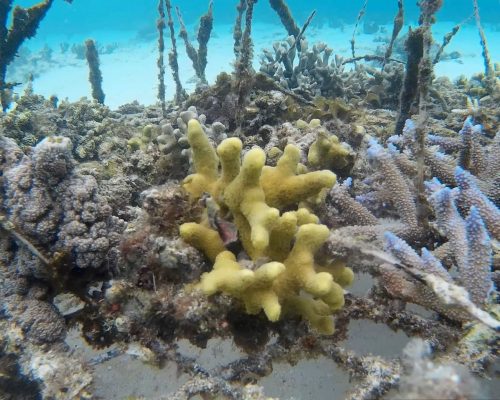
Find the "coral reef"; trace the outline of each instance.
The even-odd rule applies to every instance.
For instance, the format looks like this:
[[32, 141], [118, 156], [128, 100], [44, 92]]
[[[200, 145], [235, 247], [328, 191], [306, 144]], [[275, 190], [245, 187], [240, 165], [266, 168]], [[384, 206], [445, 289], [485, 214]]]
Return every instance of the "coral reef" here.
[[[35, 98], [29, 109], [34, 119], [46, 113], [56, 122], [61, 112], [71, 118], [65, 132], [73, 135], [100, 118], [124, 133], [101, 143], [112, 148], [96, 153], [99, 160], [107, 160], [111, 155], [125, 167], [116, 170], [111, 180], [100, 172], [81, 176], [79, 182], [95, 181], [94, 200], [104, 195], [113, 213], [129, 221], [117, 248], [120, 267], [98, 284], [92, 274], [106, 274], [107, 268], [85, 268], [91, 273], [90, 282], [72, 290], [60, 266], [56, 276], [34, 278], [20, 275], [5, 266], [27, 255], [43, 270], [43, 262], [21, 243], [13, 250], [14, 235], [3, 241], [2, 289], [8, 298], [0, 323], [13, 323], [31, 339], [28, 345], [6, 352], [12, 357], [27, 351], [45, 357], [40, 365], [23, 358], [16, 361], [29, 379], [40, 382], [40, 390], [56, 390], [62, 386], [86, 393], [92, 378], [84, 361], [72, 364], [75, 372], [70, 382], [63, 370], [70, 370], [66, 364], [54, 361], [37, 347], [49, 339], [57, 358], [66, 352], [58, 346], [66, 331], [58, 312], [70, 312], [60, 306], [61, 295], [72, 295], [83, 301], [83, 308], [64, 319], [82, 321], [84, 335], [95, 345], [112, 342], [127, 343], [139, 337], [155, 364], [173, 360], [192, 376], [175, 394], [181, 397], [188, 393], [231, 393], [234, 399], [242, 394], [241, 376], [261, 377], [269, 374], [273, 360], [301, 358], [306, 347], [309, 355], [321, 354], [349, 370], [360, 380], [348, 396], [355, 398], [373, 398], [398, 385], [403, 368], [398, 360], [359, 356], [339, 346], [338, 341], [346, 335], [349, 319], [370, 319], [404, 331], [410, 336], [422, 336], [440, 351], [456, 347], [451, 360], [481, 374], [490, 354], [487, 346], [472, 358], [469, 351], [491, 340], [492, 331], [478, 323], [468, 337], [458, 326], [430, 317], [425, 318], [395, 306], [401, 297], [410, 302], [423, 303], [398, 292], [384, 280], [385, 269], [375, 265], [388, 262], [395, 269], [402, 261], [381, 252], [385, 232], [390, 229], [413, 245], [427, 244], [446, 269], [455, 262], [449, 251], [452, 238], [437, 228], [420, 228], [411, 178], [415, 173], [410, 122], [402, 136], [389, 138], [387, 148], [366, 139], [367, 131], [380, 135], [370, 125], [393, 117], [381, 113], [349, 114], [352, 123], [330, 116], [322, 125], [317, 121], [278, 124], [274, 122], [261, 138], [241, 133], [238, 139], [219, 122], [211, 124], [197, 107], [169, 113], [168, 120], [155, 119], [162, 111], [131, 104], [114, 113], [87, 103], [64, 105], [57, 110]], [[277, 207], [280, 225], [270, 232], [268, 250], [252, 252], [252, 231], [235, 223], [242, 206], [236, 199], [245, 192], [246, 184], [234, 183], [234, 215], [222, 196], [245, 167], [240, 162], [240, 150], [249, 161], [262, 160], [262, 153], [254, 145], [262, 146], [270, 164], [262, 168], [274, 180], [270, 187], [272, 203], [255, 203], [266, 209]], [[487, 160], [494, 155], [493, 140], [477, 128], [457, 134], [461, 116], [457, 114], [446, 130], [437, 121], [427, 141], [430, 154], [438, 143], [454, 160], [450, 169], [455, 183], [453, 166], [459, 164], [478, 174], [471, 177], [486, 194], [483, 168], [476, 161], [479, 148]], [[43, 167], [39, 174], [62, 189], [70, 177], [92, 170], [86, 163], [76, 163], [69, 140], [53, 138], [40, 142], [40, 148], [26, 156], [11, 138], [2, 139], [2, 186], [7, 189], [11, 170], [46, 157], [42, 149], [56, 147], [61, 161], [51, 164], [59, 174]], [[380, 279], [369, 295], [357, 296], [338, 289], [335, 329], [335, 335], [319, 336], [299, 321], [305, 320], [322, 332], [332, 332], [331, 307], [311, 309], [312, 300], [303, 301], [306, 291], [317, 293], [327, 289], [302, 279], [306, 264], [313, 276], [333, 277], [333, 284], [343, 286], [353, 278], [346, 263], [356, 271], [370, 271]], [[250, 351], [250, 357], [210, 370], [202, 370], [178, 351], [165, 351], [173, 339], [185, 337], [202, 348], [210, 338], [229, 335]], [[310, 211], [299, 208], [294, 192], [308, 173], [299, 162], [314, 169], [329, 168], [352, 177], [306, 203]], [[409, 290], [427, 292], [430, 308], [449, 318], [470, 321], [475, 319], [461, 305], [447, 306], [413, 270], [396, 269], [395, 282], [405, 282]], [[191, 154], [197, 200], [174, 179], [185, 176]], [[285, 293], [290, 286], [279, 282], [289, 278], [285, 270], [299, 272], [292, 282], [303, 290], [300, 295]], [[187, 245], [178, 235], [178, 224], [195, 235], [194, 243], [204, 254]], [[173, 156], [168, 173], [153, 161], [159, 154]], [[466, 216], [470, 206], [461, 206], [459, 189], [455, 189], [459, 214]], [[44, 309], [44, 318], [28, 319], [29, 309]], [[54, 365], [54, 375], [40, 374], [41, 365]], [[281, 197], [277, 188], [289, 181], [289, 196]], [[17, 232], [38, 247], [31, 230]], [[444, 188], [436, 182], [429, 184], [429, 194]], [[254, 220], [255, 232], [263, 232], [261, 220]], [[435, 365], [450, 361], [437, 353]], [[187, 148], [193, 135], [199, 150]], [[266, 190], [259, 184], [253, 193], [258, 197]], [[281, 340], [266, 344], [271, 333]], [[152, 174], [162, 185], [151, 187]], [[333, 231], [319, 224], [312, 211]], [[309, 163], [318, 157], [320, 161], [316, 168]], [[477, 306], [489, 308], [489, 302], [478, 302]], [[24, 130], [19, 129], [16, 138], [21, 141]], [[89, 122], [77, 123], [79, 114]], [[220, 291], [227, 295], [205, 296]], [[467, 192], [476, 200], [478, 192]], [[481, 145], [474, 151], [469, 143]], [[58, 296], [49, 295], [52, 286]], [[256, 298], [257, 293], [271, 296]], [[138, 173], [141, 179], [129, 177]], [[255, 240], [266, 236], [258, 233]]]
[[[335, 391], [345, 373], [345, 399], [488, 397], [478, 386], [495, 375], [500, 315], [498, 307], [500, 221], [498, 71], [485, 53], [486, 73], [456, 80], [433, 76], [433, 63], [446, 56], [443, 50], [462, 23], [445, 36], [442, 46], [432, 45], [431, 27], [442, 1], [421, 1], [419, 27], [400, 38], [406, 11], [398, 0], [392, 35], [370, 13], [368, 2], [363, 2], [351, 42], [352, 58], [344, 60], [325, 43], [308, 44], [304, 34], [324, 23], [314, 10], [300, 28], [283, 0], [269, 2], [281, 18], [289, 37], [261, 55], [261, 71], [253, 71], [252, 25], [256, 0], [239, 0], [234, 28], [235, 70], [221, 73], [213, 84], [206, 82], [207, 46], [213, 24], [212, 5], [200, 21], [197, 51], [189, 41], [183, 20], [180, 28], [199, 83], [189, 98], [181, 85], [171, 1], [159, 1], [158, 44], [163, 52], [166, 24], [172, 43], [168, 60], [176, 87], [175, 101], [165, 100], [160, 88], [160, 104], [145, 106], [133, 101], [114, 110], [86, 98], [73, 103], [34, 94], [33, 78], [10, 112], [0, 115], [0, 384], [0, 398], [81, 399], [136, 396], [176, 399], [193, 398], [264, 399], [280, 368], [292, 377], [312, 365], [322, 385], [331, 381]], [[12, 29], [0, 32], [0, 55], [13, 29], [26, 21], [33, 32], [51, 2], [42, 2], [30, 9], [15, 8]], [[365, 33], [378, 31], [383, 44], [372, 54], [362, 54], [355, 37], [363, 21]], [[136, 371], [152, 381], [127, 392], [127, 385], [108, 384], [112, 370], [131, 381]], [[48, 47], [33, 55], [21, 52], [19, 61], [27, 71], [40, 56], [49, 66], [53, 50]], [[0, 17], [9, 15], [11, 2], [0, 2]], [[160, 80], [166, 70], [160, 55]], [[12, 86], [0, 81], [4, 95]], [[83, 55], [82, 44], [70, 51]], [[62, 43], [61, 52], [69, 51], [70, 44]]]

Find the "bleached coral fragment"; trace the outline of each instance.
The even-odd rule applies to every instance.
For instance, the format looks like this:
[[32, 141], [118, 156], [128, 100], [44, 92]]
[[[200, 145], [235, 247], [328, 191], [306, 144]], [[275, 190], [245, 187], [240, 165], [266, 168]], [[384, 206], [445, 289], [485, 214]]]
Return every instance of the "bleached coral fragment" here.
[[479, 384], [464, 366], [454, 363], [440, 363], [431, 358], [432, 354], [431, 346], [426, 342], [420, 339], [414, 339], [408, 343], [404, 350], [403, 361], [405, 372], [401, 377], [400, 386], [399, 391], [391, 399], [405, 400], [416, 399], [439, 399], [478, 398], [482, 397]]

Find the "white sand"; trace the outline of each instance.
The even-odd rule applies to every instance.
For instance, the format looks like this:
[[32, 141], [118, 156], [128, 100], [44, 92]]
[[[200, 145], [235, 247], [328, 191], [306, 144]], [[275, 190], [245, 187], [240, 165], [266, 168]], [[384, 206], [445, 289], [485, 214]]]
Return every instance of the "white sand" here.
[[[157, 83], [157, 49], [155, 40], [139, 42], [135, 37], [137, 32], [91, 32], [86, 36], [93, 38], [103, 45], [117, 42], [118, 48], [111, 54], [100, 55], [103, 78], [103, 89], [106, 95], [106, 104], [112, 108], [134, 100], [144, 104], [151, 104], [156, 101]], [[84, 37], [43, 37], [39, 35], [25, 45], [33, 52], [38, 52], [46, 43], [54, 50], [51, 65], [41, 62], [36, 66], [23, 66], [22, 77], [19, 68], [9, 79], [18, 82], [32, 69], [37, 76], [33, 83], [35, 92], [47, 96], [55, 94], [61, 99], [77, 100], [82, 97], [91, 95], [88, 80], [88, 70], [85, 60], [78, 60], [72, 52], [60, 53], [60, 42], [83, 43]], [[462, 28], [447, 48], [446, 52], [458, 51], [461, 55], [460, 59], [441, 62], [436, 66], [436, 74], [454, 79], [463, 73], [467, 76], [485, 70], [476, 26], [471, 24]], [[230, 72], [234, 61], [232, 27], [228, 25], [216, 25], [209, 45], [206, 75], [209, 82], [214, 82], [216, 75], [222, 71]], [[338, 29], [310, 27], [306, 33], [310, 44], [319, 41], [325, 41], [337, 53], [346, 57], [350, 56], [350, 41], [354, 26], [345, 26], [343, 31]], [[252, 36], [255, 46], [254, 67], [259, 68], [259, 55], [263, 48], [271, 48], [273, 42], [287, 37], [282, 25], [270, 25], [255, 23]], [[194, 71], [190, 61], [185, 54], [183, 42], [178, 38], [180, 76], [186, 89], [190, 91], [194, 89]], [[356, 38], [356, 55], [371, 54], [379, 44], [373, 41], [379, 34], [372, 35], [358, 34]], [[500, 60], [500, 31], [486, 30], [492, 61]], [[434, 27], [436, 41], [440, 42], [444, 34], [452, 29], [452, 23], [437, 23]], [[167, 99], [172, 98], [174, 89], [170, 70], [167, 66], [166, 80], [167, 86]], [[393, 27], [387, 26], [387, 32], [382, 36], [389, 36]], [[170, 47], [170, 39], [166, 37], [167, 51]]]

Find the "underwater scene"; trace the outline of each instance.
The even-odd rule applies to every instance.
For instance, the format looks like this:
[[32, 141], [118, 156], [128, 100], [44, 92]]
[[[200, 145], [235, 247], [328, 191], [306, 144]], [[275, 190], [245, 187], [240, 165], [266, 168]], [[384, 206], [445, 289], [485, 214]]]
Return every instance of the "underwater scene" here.
[[500, 0], [164, 0], [0, 0], [0, 400], [150, 400], [422, 400], [499, 399], [500, 395], [500, 21]]

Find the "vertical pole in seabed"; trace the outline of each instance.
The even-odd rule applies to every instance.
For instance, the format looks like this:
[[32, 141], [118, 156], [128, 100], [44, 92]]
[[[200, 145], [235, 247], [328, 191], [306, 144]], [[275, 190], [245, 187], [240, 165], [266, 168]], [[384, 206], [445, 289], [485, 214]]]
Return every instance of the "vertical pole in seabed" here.
[[89, 68], [89, 81], [91, 85], [93, 99], [100, 104], [104, 104], [105, 95], [102, 89], [102, 75], [100, 69], [100, 65], [98, 53], [94, 40], [89, 39], [85, 41], [85, 47], [86, 49], [85, 54]]
[[162, 112], [162, 116], [165, 117], [166, 115], [165, 98], [165, 75], [164, 52], [165, 47], [164, 42], [165, 16], [164, 3], [164, 0], [159, 0], [158, 5], [158, 9], [159, 17], [157, 21], [158, 37], [158, 56], [157, 65], [159, 70], [158, 75], [158, 99], [161, 105]]

